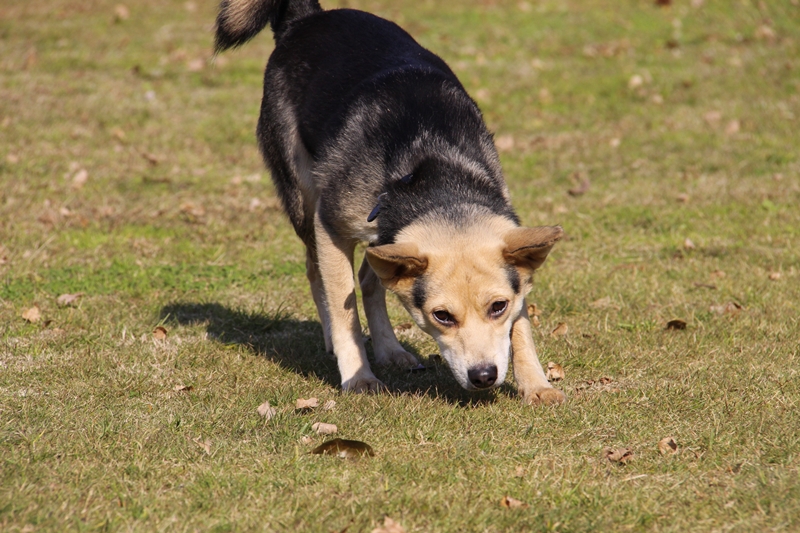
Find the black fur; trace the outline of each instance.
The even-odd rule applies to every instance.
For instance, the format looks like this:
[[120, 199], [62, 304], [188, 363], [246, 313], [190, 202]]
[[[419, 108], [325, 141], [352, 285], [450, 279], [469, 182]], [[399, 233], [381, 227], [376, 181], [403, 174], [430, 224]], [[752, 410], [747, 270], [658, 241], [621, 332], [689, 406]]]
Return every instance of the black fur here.
[[505, 267], [507, 278], [511, 287], [515, 294], [517, 294], [520, 292], [520, 288], [521, 282], [518, 270], [508, 263]]
[[301, 18], [322, 10], [317, 0], [266, 0], [254, 3], [250, 15], [242, 27], [232, 27], [230, 16], [231, 4], [237, 0], [222, 0], [217, 20], [215, 38], [215, 51], [220, 52], [230, 48], [240, 46], [256, 36], [269, 23], [277, 40], [293, 20]]
[[415, 307], [422, 310], [427, 298], [426, 289], [426, 281], [424, 276], [418, 276], [414, 281], [412, 289], [413, 302]]

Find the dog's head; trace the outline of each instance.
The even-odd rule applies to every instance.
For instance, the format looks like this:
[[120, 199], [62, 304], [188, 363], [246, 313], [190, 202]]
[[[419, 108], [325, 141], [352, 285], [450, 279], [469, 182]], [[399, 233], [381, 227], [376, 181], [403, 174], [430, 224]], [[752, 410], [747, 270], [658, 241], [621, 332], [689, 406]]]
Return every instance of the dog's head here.
[[532, 274], [545, 260], [551, 249], [564, 233], [560, 226], [526, 228], [517, 226], [505, 217], [490, 216], [477, 218], [464, 227], [430, 217], [417, 221], [399, 233], [394, 244], [370, 247], [367, 251], [367, 260], [386, 288], [396, 293], [419, 327], [433, 336], [459, 383], [467, 390], [488, 389], [502, 384], [508, 371], [511, 326], [522, 311], [525, 296], [531, 288]]

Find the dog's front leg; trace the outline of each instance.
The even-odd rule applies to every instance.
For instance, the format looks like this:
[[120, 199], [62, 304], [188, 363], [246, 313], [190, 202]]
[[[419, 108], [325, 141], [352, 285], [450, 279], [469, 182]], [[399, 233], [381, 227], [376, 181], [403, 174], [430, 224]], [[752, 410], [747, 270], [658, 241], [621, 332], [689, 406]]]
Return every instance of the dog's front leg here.
[[358, 392], [377, 391], [386, 387], [373, 375], [367, 360], [358, 313], [353, 272], [353, 256], [355, 242], [337, 237], [321, 222], [318, 213], [315, 217], [315, 231], [319, 273], [322, 279], [325, 303], [328, 313], [333, 351], [336, 356], [341, 377], [343, 390]]
[[359, 279], [363, 301], [376, 361], [380, 365], [388, 365], [392, 364], [402, 367], [409, 368], [419, 365], [418, 360], [401, 346], [397, 339], [388, 316], [385, 298], [386, 290], [375, 273], [370, 266], [365, 255], [362, 265], [359, 271]]
[[523, 301], [522, 310], [512, 326], [511, 337], [513, 370], [519, 393], [528, 404], [543, 404], [547, 405], [561, 403], [566, 400], [565, 394], [559, 390], [552, 387], [547, 379], [538, 357], [533, 340], [530, 321], [527, 312], [527, 302]]

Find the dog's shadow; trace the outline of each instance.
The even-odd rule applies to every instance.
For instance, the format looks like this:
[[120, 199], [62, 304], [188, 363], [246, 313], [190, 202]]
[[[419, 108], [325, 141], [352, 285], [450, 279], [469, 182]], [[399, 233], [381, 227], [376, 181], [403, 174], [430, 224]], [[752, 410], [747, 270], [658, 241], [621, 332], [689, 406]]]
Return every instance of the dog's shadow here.
[[[325, 350], [321, 325], [318, 321], [298, 320], [279, 310], [275, 312], [260, 311], [251, 312], [230, 308], [218, 303], [176, 302], [164, 306], [160, 312], [160, 319], [166, 323], [185, 325], [204, 325], [209, 339], [223, 344], [244, 346], [256, 355], [265, 357], [285, 368], [308, 378], [316, 378], [333, 387], [340, 387], [340, 378], [335, 358]], [[495, 391], [472, 393], [461, 388], [455, 380], [446, 364], [436, 355], [422, 356], [410, 345], [403, 343], [405, 349], [417, 356], [426, 368], [422, 371], [411, 371], [394, 367], [378, 367], [370, 360], [373, 370], [394, 394], [424, 395], [464, 407], [493, 403], [496, 399], [497, 394], [510, 394], [511, 388], [506, 383]], [[371, 343], [367, 342], [369, 352]]]

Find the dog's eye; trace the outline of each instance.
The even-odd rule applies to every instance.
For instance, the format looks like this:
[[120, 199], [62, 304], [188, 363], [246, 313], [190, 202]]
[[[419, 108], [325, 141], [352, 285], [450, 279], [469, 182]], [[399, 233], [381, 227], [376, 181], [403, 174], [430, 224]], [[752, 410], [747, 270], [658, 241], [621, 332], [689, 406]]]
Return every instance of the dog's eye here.
[[451, 314], [443, 310], [439, 310], [432, 313], [434, 318], [440, 323], [447, 326], [452, 326], [456, 323], [455, 319]]
[[496, 301], [491, 305], [490, 312], [491, 317], [495, 318], [501, 316], [505, 311], [507, 307], [508, 303], [507, 301]]

